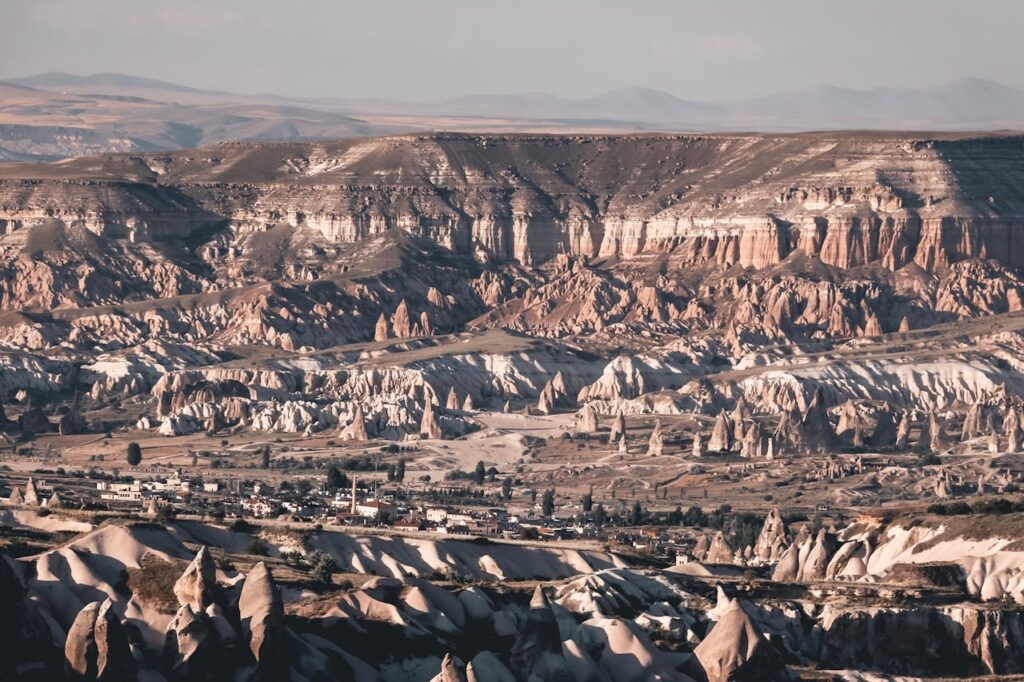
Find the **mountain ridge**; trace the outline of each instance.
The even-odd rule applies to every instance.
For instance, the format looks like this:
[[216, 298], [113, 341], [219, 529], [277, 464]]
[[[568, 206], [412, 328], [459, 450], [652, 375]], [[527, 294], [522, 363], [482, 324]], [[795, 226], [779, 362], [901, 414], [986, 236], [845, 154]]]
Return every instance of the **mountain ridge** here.
[[541, 92], [463, 96], [435, 102], [424, 102], [326, 97], [302, 98], [208, 90], [159, 80], [113, 73], [79, 76], [58, 71], [0, 82], [0, 160], [47, 160], [109, 152], [172, 150], [229, 141], [280, 141], [329, 139], [359, 135], [371, 136], [448, 130], [471, 133], [508, 133], [755, 132], [772, 133], [851, 130], [952, 131], [1024, 130], [1024, 92], [983, 78], [966, 78], [927, 88], [877, 88], [862, 90], [824, 85], [803, 90], [724, 102], [700, 102], [655, 89], [639, 87], [617, 88], [585, 98], [568, 98]]

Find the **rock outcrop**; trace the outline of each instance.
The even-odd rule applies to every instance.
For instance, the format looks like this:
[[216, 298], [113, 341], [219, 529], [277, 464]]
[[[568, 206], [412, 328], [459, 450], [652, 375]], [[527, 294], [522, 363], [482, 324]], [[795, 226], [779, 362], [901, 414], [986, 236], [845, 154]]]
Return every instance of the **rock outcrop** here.
[[174, 593], [180, 605], [190, 607], [193, 613], [203, 612], [215, 603], [216, 577], [216, 565], [207, 547], [202, 546], [193, 560], [174, 586]]
[[761, 561], [773, 563], [778, 561], [790, 544], [789, 532], [778, 508], [773, 507], [766, 516], [762, 529], [754, 546], [753, 551], [754, 556]]
[[256, 679], [268, 682], [280, 678], [287, 666], [287, 658], [281, 654], [287, 650], [288, 644], [284, 618], [284, 604], [279, 590], [265, 562], [259, 562], [247, 573], [239, 596], [238, 607], [244, 639], [256, 665]]
[[109, 599], [103, 602], [92, 602], [81, 609], [68, 631], [65, 648], [65, 656], [69, 673], [78, 679], [89, 680], [99, 680], [113, 682], [136, 679], [136, 668], [126, 635], [120, 621], [113, 612], [113, 606]]
[[793, 679], [778, 652], [763, 636], [738, 600], [732, 600], [709, 633], [694, 650], [694, 655], [699, 663], [708, 682], [787, 681]]

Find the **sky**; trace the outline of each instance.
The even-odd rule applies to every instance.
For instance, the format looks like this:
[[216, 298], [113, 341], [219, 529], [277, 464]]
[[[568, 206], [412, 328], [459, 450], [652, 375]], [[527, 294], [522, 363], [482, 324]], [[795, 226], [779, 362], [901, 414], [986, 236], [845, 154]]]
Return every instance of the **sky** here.
[[649, 87], [692, 100], [725, 101], [827, 84], [853, 88], [933, 86], [964, 77], [988, 78], [1016, 88], [1024, 87], [1023, 1], [1015, 0], [623, 0], [288, 0], [0, 0], [0, 80], [58, 70], [78, 74], [115, 72], [166, 80], [196, 87], [299, 97], [385, 98], [434, 102], [461, 95], [545, 92], [568, 97], [586, 97], [620, 87]]

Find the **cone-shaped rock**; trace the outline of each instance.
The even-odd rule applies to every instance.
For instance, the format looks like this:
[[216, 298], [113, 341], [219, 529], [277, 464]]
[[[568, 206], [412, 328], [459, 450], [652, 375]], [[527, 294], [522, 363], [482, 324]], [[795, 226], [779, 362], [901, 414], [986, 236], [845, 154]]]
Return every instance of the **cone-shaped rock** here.
[[974, 402], [966, 414], [961, 433], [961, 440], [966, 441], [983, 435], [984, 431], [984, 407], [980, 400]]
[[708, 682], [771, 682], [789, 680], [790, 676], [778, 652], [762, 635], [738, 600], [732, 600], [708, 635], [694, 650], [694, 655], [702, 667]]
[[654, 428], [651, 433], [648, 445], [648, 456], [661, 456], [663, 453], [663, 438], [661, 421], [658, 419], [655, 424]]
[[762, 434], [760, 426], [756, 421], [752, 422], [744, 435], [741, 446], [741, 456], [748, 458], [757, 458], [761, 456], [761, 450]]
[[577, 432], [582, 433], [593, 433], [597, 432], [599, 425], [596, 411], [591, 404], [587, 403], [582, 409], [579, 414], [577, 421]]
[[192, 562], [179, 578], [173, 588], [179, 604], [183, 606], [187, 605], [196, 613], [203, 611], [214, 602], [214, 594], [216, 587], [216, 566], [214, 560], [206, 546], [202, 546], [195, 556]]
[[537, 410], [540, 414], [547, 415], [551, 413], [552, 407], [549, 395], [546, 391], [542, 391], [540, 394], [537, 405]]
[[401, 338], [409, 338], [414, 336], [413, 327], [407, 303], [403, 297], [391, 319], [392, 328], [396, 337]]
[[801, 423], [803, 434], [803, 449], [809, 452], [828, 452], [834, 445], [835, 437], [824, 402], [824, 397], [820, 385], [815, 391], [804, 415]]
[[460, 409], [460, 402], [455, 388], [454, 386], [450, 388], [446, 401], [446, 409], [453, 411], [456, 411]]
[[777, 561], [790, 542], [789, 533], [778, 508], [772, 508], [767, 515], [753, 549], [753, 556], [763, 561], [770, 562]]
[[733, 563], [735, 552], [729, 544], [722, 531], [718, 531], [714, 537], [706, 556], [704, 560], [708, 563], [715, 564], [729, 564]]
[[699, 561], [705, 561], [709, 549], [710, 543], [707, 535], [701, 535], [695, 544], [693, 551], [693, 557]]
[[259, 562], [250, 571], [244, 581], [239, 598], [238, 607], [244, 638], [257, 665], [257, 678], [267, 682], [283, 679], [284, 659], [283, 655], [286, 639], [283, 601], [279, 590], [268, 568], [263, 562]]
[[725, 452], [730, 450], [732, 445], [732, 429], [728, 415], [723, 410], [719, 414], [716, 419], [708, 446], [708, 452]]
[[752, 418], [752, 411], [746, 401], [744, 396], [741, 395], [737, 402], [731, 417], [733, 422], [737, 424], [741, 424]]
[[69, 629], [65, 644], [65, 660], [69, 672], [78, 679], [111, 681], [136, 680], [136, 667], [125, 631], [112, 609], [112, 603], [109, 599], [103, 602], [93, 602], [82, 608]]
[[374, 339], [377, 341], [384, 341], [388, 339], [390, 335], [389, 332], [389, 327], [388, 320], [382, 312], [376, 324]]
[[1020, 417], [1018, 411], [1014, 408], [1010, 408], [1004, 420], [1003, 428], [1004, 434], [1007, 440], [1006, 453], [1014, 453], [1020, 450], [1022, 430]]
[[434, 678], [432, 682], [468, 682], [465, 670], [462, 664], [449, 653], [445, 655], [441, 665], [440, 673]]
[[525, 624], [513, 646], [509, 659], [512, 669], [520, 679], [562, 679], [564, 661], [561, 656], [562, 642], [557, 622], [547, 597], [540, 586], [536, 586]]
[[203, 680], [212, 677], [222, 661], [217, 634], [205, 612], [195, 613], [189, 605], [182, 605], [168, 626], [165, 636], [162, 665], [166, 678], [180, 680]]
[[772, 574], [772, 581], [777, 582], [793, 582], [798, 579], [800, 567], [799, 547], [797, 542], [793, 542], [782, 554]]
[[774, 435], [774, 440], [781, 446], [786, 444], [795, 450], [800, 450], [803, 446], [804, 438], [802, 422], [802, 416], [795, 407], [792, 409], [783, 411]]
[[367, 441], [369, 437], [366, 425], [366, 421], [362, 407], [360, 403], [356, 403], [352, 420], [348, 426], [343, 431], [341, 435], [345, 440], [362, 441]]
[[836, 550], [836, 543], [834, 537], [822, 529], [818, 533], [812, 546], [801, 567], [798, 579], [803, 581], [820, 580], [825, 578], [828, 564]]
[[39, 506], [40, 500], [36, 486], [32, 477], [29, 477], [25, 487], [24, 498], [24, 505]]
[[613, 420], [609, 436], [609, 442], [617, 442], [625, 432], [625, 423], [624, 416], [620, 410]]
[[440, 439], [442, 436], [442, 432], [435, 416], [432, 403], [429, 400], [425, 402], [420, 427], [420, 434], [424, 437], [430, 439]]
[[896, 448], [906, 448], [909, 442], [911, 425], [909, 415], [908, 413], [904, 412], [897, 428], [897, 434], [895, 444]]

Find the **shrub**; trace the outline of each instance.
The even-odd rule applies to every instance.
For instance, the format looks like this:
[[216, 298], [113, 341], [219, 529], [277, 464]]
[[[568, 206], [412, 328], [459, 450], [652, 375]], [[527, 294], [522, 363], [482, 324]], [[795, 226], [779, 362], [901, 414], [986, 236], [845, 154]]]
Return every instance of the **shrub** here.
[[260, 556], [268, 556], [270, 552], [270, 548], [266, 541], [258, 537], [254, 537], [250, 543], [248, 549], [249, 554]]

